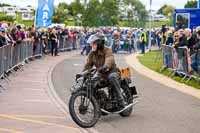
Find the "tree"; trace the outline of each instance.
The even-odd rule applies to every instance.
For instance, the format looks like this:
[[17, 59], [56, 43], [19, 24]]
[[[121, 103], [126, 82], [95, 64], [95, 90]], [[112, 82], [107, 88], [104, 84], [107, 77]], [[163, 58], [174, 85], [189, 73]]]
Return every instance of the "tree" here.
[[171, 16], [174, 12], [174, 7], [170, 5], [168, 5], [162, 10], [162, 14], [166, 16], [168, 16], [168, 14], [171, 14]]
[[97, 0], [90, 0], [85, 11], [83, 15], [83, 26], [96, 27], [101, 26], [101, 9], [100, 11], [101, 7], [101, 3]]
[[157, 13], [159, 14], [163, 14], [163, 9], [164, 9], [168, 6], [166, 4], [164, 5], [159, 9]]
[[165, 16], [169, 18], [169, 25], [173, 25], [173, 21], [174, 17], [173, 19], [174, 10], [175, 8], [171, 5], [165, 5], [161, 7], [158, 11], [159, 14], [163, 14]]
[[174, 9], [176, 9], [171, 5], [165, 5], [163, 6], [159, 9], [157, 13], [160, 14], [164, 14], [162, 15], [168, 16], [168, 14], [172, 14], [171, 15], [174, 13]]
[[188, 1], [187, 2], [184, 7], [187, 8], [197, 8], [198, 1], [196, 0], [194, 0], [190, 1], [192, 0]]
[[104, 26], [115, 26], [118, 22], [119, 20], [118, 13], [119, 15], [118, 2], [117, 0], [103, 0], [101, 4], [101, 25]]
[[11, 5], [3, 3], [1, 4], [0, 2], [0, 7], [11, 6]]
[[[126, 12], [127, 16], [129, 19], [125, 26], [129, 26], [142, 27], [144, 26], [146, 21], [148, 17], [148, 13], [145, 8], [145, 5], [142, 4], [140, 0], [121, 0], [119, 6], [125, 6], [120, 8], [123, 9], [119, 12], [123, 13]], [[132, 10], [130, 11], [125, 9], [127, 9], [129, 8]]]
[[83, 25], [86, 26], [96, 27], [103, 26], [116, 26], [118, 24], [119, 18], [119, 7], [118, 0], [101, 0], [101, 2], [98, 0], [91, 0], [87, 3], [88, 2], [84, 2], [84, 5], [85, 9], [83, 13]]
[[[138, 21], [142, 22], [140, 24], [144, 26], [144, 24], [147, 18], [148, 14], [146, 10], [144, 5], [139, 1], [141, 0], [74, 0], [71, 4], [61, 3], [58, 6], [55, 10], [53, 18], [53, 22], [58, 23], [62, 23], [66, 21], [67, 19], [72, 18], [75, 20], [81, 19], [83, 27], [84, 26], [96, 27], [103, 26], [117, 26], [120, 21], [120, 17], [123, 16], [123, 11], [121, 11], [121, 7], [125, 7], [123, 8], [125, 9], [130, 5], [135, 8], [132, 10], [127, 11], [128, 15], [129, 13], [130, 22], [133, 26], [134, 25], [134, 21]], [[78, 17], [78, 14], [82, 14], [82, 18]], [[129, 24], [125, 25], [128, 26], [132, 26]], [[63, 11], [67, 10], [67, 13]]]
[[74, 16], [78, 16], [76, 15], [81, 13], [81, 15], [84, 11], [84, 7], [81, 3], [80, 0], [76, 0], [69, 5], [69, 6], [72, 10], [72, 15]]
[[67, 19], [67, 12], [66, 14], [65, 9], [67, 9], [68, 5], [65, 3], [61, 3], [58, 5], [59, 6], [54, 9], [54, 14], [52, 18], [52, 22], [55, 23], [65, 23], [65, 22]]

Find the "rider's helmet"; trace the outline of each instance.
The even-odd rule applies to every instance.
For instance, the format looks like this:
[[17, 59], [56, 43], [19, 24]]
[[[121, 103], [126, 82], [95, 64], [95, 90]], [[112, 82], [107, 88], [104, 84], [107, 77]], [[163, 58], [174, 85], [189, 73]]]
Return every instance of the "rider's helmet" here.
[[97, 45], [97, 52], [99, 50], [103, 50], [104, 49], [105, 41], [105, 36], [102, 34], [94, 34], [92, 35], [88, 38], [87, 43], [91, 45], [95, 42]]

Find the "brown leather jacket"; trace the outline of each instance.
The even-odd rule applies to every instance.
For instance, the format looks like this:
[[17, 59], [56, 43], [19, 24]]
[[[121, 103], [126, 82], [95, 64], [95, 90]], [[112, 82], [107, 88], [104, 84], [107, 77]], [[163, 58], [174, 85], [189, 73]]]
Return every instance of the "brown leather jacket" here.
[[104, 47], [104, 49], [100, 51], [95, 52], [91, 52], [88, 57], [87, 60], [86, 64], [85, 64], [83, 72], [84, 71], [90, 69], [94, 66], [97, 68], [101, 67], [102, 66], [106, 66], [110, 69], [110, 73], [115, 72], [119, 72], [119, 70], [116, 65], [115, 62], [114, 56], [111, 49], [107, 47]]

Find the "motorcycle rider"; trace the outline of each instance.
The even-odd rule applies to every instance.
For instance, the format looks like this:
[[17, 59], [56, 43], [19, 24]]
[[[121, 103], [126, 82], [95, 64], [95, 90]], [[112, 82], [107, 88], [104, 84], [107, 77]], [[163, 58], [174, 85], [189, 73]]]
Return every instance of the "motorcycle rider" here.
[[87, 61], [84, 67], [84, 69], [83, 71], [91, 69], [94, 65], [97, 68], [100, 76], [107, 79], [110, 85], [113, 87], [117, 94], [120, 107], [124, 108], [127, 104], [124, 99], [121, 92], [120, 85], [120, 72], [116, 65], [115, 61], [114, 56], [111, 49], [107, 47], [104, 46], [105, 42], [105, 38], [104, 36], [97, 33], [90, 36], [87, 42], [87, 43], [91, 45], [92, 49], [92, 50], [88, 56]]

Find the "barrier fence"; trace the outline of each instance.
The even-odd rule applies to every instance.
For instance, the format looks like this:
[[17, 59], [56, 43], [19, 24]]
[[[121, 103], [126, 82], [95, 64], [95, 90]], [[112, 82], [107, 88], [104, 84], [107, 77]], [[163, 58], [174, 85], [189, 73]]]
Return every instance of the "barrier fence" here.
[[5, 74], [21, 64], [23, 64], [25, 60], [26, 60], [34, 56], [35, 56], [33, 49], [33, 44], [29, 41], [23, 41], [23, 42], [14, 46], [10, 45], [6, 45], [0, 48], [0, 76], [1, 78], [5, 76]]
[[[23, 64], [28, 62], [29, 59], [36, 57], [42, 57], [43, 55], [43, 50], [44, 46], [43, 43], [45, 42], [39, 41], [33, 42], [30, 40], [26, 40], [21, 43], [17, 44], [14, 46], [10, 45], [6, 45], [0, 48], [0, 78], [6, 78], [8, 72], [13, 72], [15, 68], [21, 68], [19, 67], [24, 65]], [[61, 38], [60, 38], [58, 42], [58, 50], [60, 51], [64, 51], [68, 50], [77, 49], [79, 48], [78, 43], [79, 45], [79, 39], [75, 40], [76, 41], [69, 42], [67, 38], [65, 37]], [[46, 48], [46, 52], [49, 53], [51, 50], [51, 43], [46, 40], [47, 41], [46, 44], [47, 44]], [[1, 84], [0, 86], [1, 88]]]
[[197, 61], [197, 68], [196, 72], [200, 75], [200, 50], [196, 52], [195, 58], [197, 59], [192, 59], [190, 55], [190, 53], [188, 49], [184, 47], [175, 48], [171, 46], [167, 45], [162, 45], [163, 63], [164, 65], [161, 70], [162, 71], [167, 68], [172, 70], [172, 73], [170, 73], [169, 77], [172, 77], [176, 75], [177, 74], [181, 76], [182, 76], [182, 81], [183, 81], [187, 79], [186, 83], [187, 81], [188, 83], [191, 79], [195, 79], [197, 78], [196, 76], [192, 74], [192, 63], [193, 61]]

